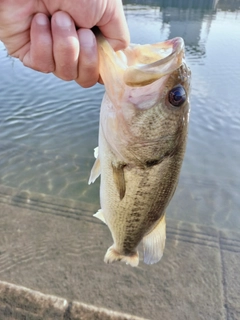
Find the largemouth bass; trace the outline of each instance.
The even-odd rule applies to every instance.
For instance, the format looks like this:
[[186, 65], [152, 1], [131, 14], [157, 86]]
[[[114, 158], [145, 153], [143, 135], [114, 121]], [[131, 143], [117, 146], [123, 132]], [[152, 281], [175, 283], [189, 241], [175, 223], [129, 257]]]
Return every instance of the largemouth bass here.
[[100, 74], [105, 86], [106, 91], [101, 105], [99, 135], [99, 147], [95, 151], [96, 160], [91, 172], [89, 184], [94, 182], [101, 173], [100, 197], [101, 209], [94, 215], [108, 225], [111, 232], [114, 244], [107, 250], [104, 260], [107, 264], [116, 261], [123, 261], [132, 266], [137, 266], [139, 262], [138, 245], [142, 240], [143, 244], [144, 263], [151, 264], [158, 262], [162, 257], [165, 245], [166, 233], [165, 211], [175, 191], [185, 151], [189, 114], [189, 102], [190, 72], [184, 60], [184, 41], [180, 38], [175, 38], [164, 42], [151, 45], [131, 45], [125, 50], [116, 53], [102, 35], [97, 36], [100, 64]]

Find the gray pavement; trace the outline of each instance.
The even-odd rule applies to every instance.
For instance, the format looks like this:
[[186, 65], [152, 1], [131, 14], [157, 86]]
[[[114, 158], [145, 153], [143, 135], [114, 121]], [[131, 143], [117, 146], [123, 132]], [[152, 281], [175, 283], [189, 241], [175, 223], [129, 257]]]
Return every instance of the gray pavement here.
[[[240, 320], [240, 233], [205, 226], [167, 219], [167, 241], [164, 255], [160, 263], [152, 266], [144, 265], [141, 260], [139, 267], [135, 268], [121, 264], [106, 265], [103, 261], [104, 254], [112, 242], [110, 233], [105, 225], [91, 216], [98, 209], [93, 205], [66, 199], [53, 198], [42, 194], [32, 194], [0, 185], [0, 320], [12, 319], [134, 319], [135, 315], [146, 319], [191, 320], [205, 319], [218, 320]], [[53, 317], [55, 306], [53, 300], [61, 304], [60, 316]], [[74, 305], [78, 305], [75, 313], [65, 310]], [[133, 314], [130, 318], [120, 313]], [[113, 310], [119, 313], [110, 312], [104, 309]], [[24, 311], [22, 318], [20, 309]], [[94, 313], [89, 316], [89, 310]]]

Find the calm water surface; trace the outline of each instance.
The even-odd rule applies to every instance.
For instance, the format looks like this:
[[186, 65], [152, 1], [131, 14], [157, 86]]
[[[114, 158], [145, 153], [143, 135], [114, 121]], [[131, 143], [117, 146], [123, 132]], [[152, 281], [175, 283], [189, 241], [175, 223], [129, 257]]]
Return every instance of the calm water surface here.
[[[178, 189], [175, 196], [168, 209], [168, 217], [223, 228], [239, 230], [240, 226], [240, 173], [239, 169], [240, 155], [240, 120], [239, 101], [240, 79], [240, 13], [238, 1], [221, 1], [205, 5], [206, 0], [199, 5], [184, 6], [184, 0], [179, 8], [173, 1], [124, 1], [127, 19], [133, 43], [154, 43], [178, 36], [184, 37], [186, 45], [186, 59], [192, 71], [191, 117], [188, 144]], [[89, 89], [83, 89], [73, 82], [64, 82], [51, 75], [42, 74], [26, 68], [18, 61], [7, 56], [4, 46], [0, 42], [0, 104], [1, 108], [0, 119], [0, 184], [40, 193], [66, 198], [98, 203], [99, 181], [90, 186], [86, 185], [93, 162], [93, 150], [97, 145], [99, 110], [105, 87], [98, 85]]]

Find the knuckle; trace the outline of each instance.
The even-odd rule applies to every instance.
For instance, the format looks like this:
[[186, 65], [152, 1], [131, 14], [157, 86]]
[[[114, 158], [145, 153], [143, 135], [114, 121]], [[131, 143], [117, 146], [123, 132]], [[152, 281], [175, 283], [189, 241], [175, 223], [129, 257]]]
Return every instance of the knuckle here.
[[86, 74], [81, 74], [75, 81], [81, 86], [84, 88], [88, 88], [93, 86], [97, 83], [98, 79], [98, 75]]
[[56, 76], [61, 79], [65, 81], [71, 81], [76, 79], [76, 76], [63, 70], [59, 71], [60, 70], [53, 72], [55, 76]]
[[52, 63], [46, 63], [46, 61], [38, 62], [40, 61], [32, 61], [30, 65], [28, 63], [28, 65], [23, 62], [24, 65], [29, 67], [37, 71], [44, 73], [50, 73], [54, 72], [55, 68], [54, 64]]

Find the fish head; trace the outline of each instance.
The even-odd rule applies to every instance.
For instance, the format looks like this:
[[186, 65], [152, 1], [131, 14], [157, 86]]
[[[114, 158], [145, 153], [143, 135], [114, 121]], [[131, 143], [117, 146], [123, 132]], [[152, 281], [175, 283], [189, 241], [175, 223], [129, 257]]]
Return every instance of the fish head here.
[[[120, 149], [125, 149], [129, 158], [129, 153], [127, 149], [131, 148], [132, 154], [140, 159], [146, 158], [153, 159], [153, 153], [156, 153], [156, 157], [160, 158], [166, 154], [173, 154], [179, 144], [184, 145], [183, 140], [186, 140], [186, 136], [189, 113], [189, 97], [191, 73], [185, 62], [184, 51], [184, 43], [183, 38], [176, 38], [152, 45], [130, 45], [127, 49], [115, 53], [106, 41], [100, 41], [100, 73], [105, 85], [107, 95], [111, 106], [108, 110], [112, 110], [115, 116], [110, 118], [109, 124], [105, 123], [104, 128], [105, 134], [112, 149], [126, 159], [126, 157]], [[109, 120], [109, 116], [105, 114], [105, 118]]]

